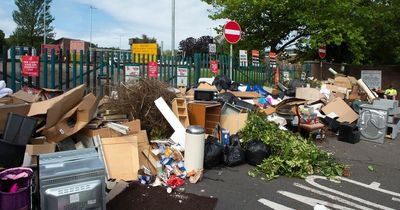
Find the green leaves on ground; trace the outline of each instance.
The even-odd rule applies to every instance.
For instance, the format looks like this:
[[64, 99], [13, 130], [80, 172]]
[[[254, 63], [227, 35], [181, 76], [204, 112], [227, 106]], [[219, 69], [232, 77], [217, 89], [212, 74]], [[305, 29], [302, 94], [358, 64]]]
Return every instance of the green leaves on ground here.
[[288, 131], [280, 130], [278, 125], [272, 122], [268, 122], [265, 116], [258, 114], [250, 114], [245, 127], [240, 131], [243, 138], [243, 145], [247, 144], [253, 140], [258, 139], [262, 139], [265, 144], [271, 146], [273, 152], [269, 158], [264, 160], [262, 164], [258, 165], [255, 170], [248, 173], [255, 177], [255, 174], [264, 176], [269, 180], [282, 175], [293, 177], [300, 177], [304, 178], [308, 175], [315, 174], [323, 175], [329, 177], [338, 175], [342, 176], [345, 165], [336, 162], [334, 156], [330, 153], [321, 150], [311, 141], [303, 138], [299, 134]]

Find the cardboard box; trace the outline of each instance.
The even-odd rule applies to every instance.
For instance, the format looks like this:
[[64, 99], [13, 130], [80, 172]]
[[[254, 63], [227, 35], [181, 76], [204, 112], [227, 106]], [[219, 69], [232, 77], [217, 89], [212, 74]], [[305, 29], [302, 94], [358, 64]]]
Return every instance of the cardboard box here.
[[31, 157], [31, 163], [32, 165], [36, 165], [37, 163], [37, 155], [42, 154], [50, 153], [55, 152], [56, 144], [52, 142], [44, 141], [32, 141], [31, 144], [27, 144], [26, 149], [26, 153], [28, 153]]
[[334, 85], [337, 86], [343, 87], [348, 89], [352, 89], [352, 83], [348, 77], [340, 76], [336, 76], [335, 79]]
[[344, 87], [332, 85], [326, 84], [326, 88], [333, 92], [345, 94], [347, 94], [348, 89]]
[[332, 113], [332, 112], [336, 114], [336, 115], [340, 117], [337, 120], [337, 121], [342, 122], [347, 122], [351, 123], [355, 122], [358, 118], [358, 114], [340, 98], [334, 98], [333, 100], [321, 109], [326, 115]]
[[237, 113], [239, 114], [221, 115], [220, 122], [222, 128], [227, 129], [230, 133], [231, 134], [235, 134], [241, 129], [245, 127], [248, 116], [248, 113]]
[[[96, 97], [91, 93], [87, 94], [81, 102], [73, 108], [64, 114], [53, 126], [48, 128], [43, 131], [43, 133], [49, 141], [58, 142], [76, 133], [82, 129], [94, 118], [95, 112], [97, 108], [97, 104]], [[49, 119], [49, 116], [46, 118]], [[46, 124], [48, 123], [46, 120]]]
[[20, 99], [29, 103], [32, 103], [47, 100], [55, 97], [60, 95], [64, 93], [64, 91], [63, 90], [53, 89], [49, 89], [45, 88], [39, 89], [30, 88], [26, 87], [26, 88], [20, 90], [13, 94], [12, 96], [16, 98]]
[[307, 100], [310, 103], [312, 103], [320, 100], [325, 97], [324, 96], [321, 92], [320, 94], [320, 90], [313, 88], [297, 88], [296, 90], [296, 94], [295, 98]]
[[5, 102], [5, 105], [1, 105], [0, 108], [0, 133], [2, 133], [4, 128], [5, 123], [7, 119], [8, 113], [12, 112], [21, 115], [26, 116], [28, 113], [30, 109], [31, 105], [26, 103], [23, 101], [22, 100], [10, 97], [5, 97], [7, 98], [3, 98], [3, 102]]
[[57, 97], [44, 101], [32, 103], [28, 115], [29, 116], [46, 115], [46, 122], [45, 129], [52, 127], [68, 112], [75, 107], [81, 102], [84, 95], [85, 87], [84, 85], [81, 85]]
[[197, 88], [197, 89], [201, 90], [205, 90], [218, 91], [216, 87], [213, 85], [211, 85], [207, 83], [200, 83]]
[[128, 135], [130, 136], [125, 136], [109, 138], [105, 138], [101, 139], [101, 149], [104, 159], [106, 166], [108, 177], [119, 180], [131, 181], [139, 179], [137, 173], [140, 168], [139, 161], [139, 157], [138, 140], [137, 136]]
[[[81, 133], [87, 136], [92, 137], [99, 135], [100, 135], [101, 138], [108, 138], [122, 136], [123, 134], [117, 132], [109, 128], [91, 129], [86, 128], [82, 130]], [[134, 120], [127, 122], [121, 124], [127, 126], [128, 126], [130, 130], [130, 133], [128, 134], [134, 134], [140, 132], [141, 130], [140, 120]]]

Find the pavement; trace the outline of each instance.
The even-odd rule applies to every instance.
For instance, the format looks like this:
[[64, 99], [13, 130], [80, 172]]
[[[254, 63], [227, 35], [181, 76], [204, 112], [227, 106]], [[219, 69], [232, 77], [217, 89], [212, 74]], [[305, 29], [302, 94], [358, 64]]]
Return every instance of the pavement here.
[[333, 152], [339, 161], [350, 166], [350, 176], [333, 181], [320, 176], [310, 176], [305, 179], [282, 177], [269, 181], [263, 180], [259, 177], [253, 178], [248, 176], [247, 172], [255, 167], [246, 164], [235, 167], [216, 168], [205, 171], [203, 180], [196, 184], [185, 184], [185, 191], [200, 195], [218, 198], [217, 209], [312, 209], [317, 204], [322, 204], [332, 209], [400, 209], [400, 139], [392, 140], [387, 138], [384, 144], [378, 144], [361, 140], [359, 143], [354, 144], [338, 141], [336, 136], [331, 136], [316, 144], [322, 149]]

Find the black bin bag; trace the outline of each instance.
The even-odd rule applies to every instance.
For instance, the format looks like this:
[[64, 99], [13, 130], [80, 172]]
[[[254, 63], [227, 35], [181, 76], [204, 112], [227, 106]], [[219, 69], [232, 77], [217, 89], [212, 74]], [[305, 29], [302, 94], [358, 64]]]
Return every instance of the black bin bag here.
[[205, 143], [204, 152], [204, 168], [208, 169], [219, 165], [221, 163], [223, 156], [223, 145], [220, 143], [219, 143], [217, 138], [213, 136], [208, 136]]
[[231, 136], [230, 137], [230, 144], [224, 148], [224, 164], [227, 166], [231, 167], [239, 165], [245, 163], [245, 155], [244, 151], [241, 147], [239, 140], [239, 138], [237, 135], [233, 135]]
[[246, 157], [246, 162], [251, 165], [257, 165], [261, 164], [263, 160], [269, 157], [271, 153], [271, 147], [265, 144], [260, 140], [255, 140], [251, 142], [250, 142], [246, 149], [245, 153]]

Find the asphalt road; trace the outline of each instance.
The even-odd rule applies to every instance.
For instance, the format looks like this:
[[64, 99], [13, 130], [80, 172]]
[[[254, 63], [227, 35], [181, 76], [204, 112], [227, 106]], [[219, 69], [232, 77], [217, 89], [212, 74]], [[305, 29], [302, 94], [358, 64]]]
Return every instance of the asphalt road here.
[[[333, 136], [317, 144], [322, 148], [335, 153], [338, 160], [350, 166], [350, 176], [337, 183], [318, 176], [312, 176], [305, 179], [282, 177], [269, 181], [263, 180], [259, 177], [255, 178], [249, 177], [246, 173], [254, 167], [247, 164], [231, 168], [227, 167], [206, 170], [202, 181], [196, 184], [185, 184], [185, 191], [205, 196], [212, 196], [218, 198], [217, 209], [312, 209], [315, 204], [323, 204], [332, 209], [400, 209], [400, 139], [392, 140], [386, 139], [385, 144], [376, 144], [364, 141], [354, 144], [337, 141], [337, 137]], [[375, 171], [369, 171], [368, 166], [372, 166]]]

